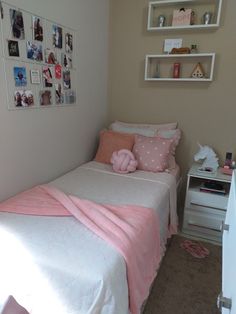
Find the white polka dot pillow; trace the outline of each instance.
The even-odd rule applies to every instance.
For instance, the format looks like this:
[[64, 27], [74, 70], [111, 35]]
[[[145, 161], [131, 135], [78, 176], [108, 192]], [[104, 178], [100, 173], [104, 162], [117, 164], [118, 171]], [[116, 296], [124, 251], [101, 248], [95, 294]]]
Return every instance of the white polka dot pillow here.
[[157, 172], [161, 172], [165, 171], [168, 167], [168, 159], [173, 141], [172, 139], [167, 139], [159, 137], [147, 137], [140, 135], [135, 135], [135, 143], [133, 149], [133, 153], [138, 162], [138, 166], [137, 169], [147, 171]]

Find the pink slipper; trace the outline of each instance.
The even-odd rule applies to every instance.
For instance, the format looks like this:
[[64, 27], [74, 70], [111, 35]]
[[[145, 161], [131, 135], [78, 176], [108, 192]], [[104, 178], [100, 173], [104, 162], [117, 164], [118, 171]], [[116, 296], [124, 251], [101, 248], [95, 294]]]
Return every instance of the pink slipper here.
[[13, 296], [9, 296], [7, 300], [1, 313], [2, 314], [29, 314], [29, 312], [16, 301]]
[[187, 251], [189, 253], [194, 257], [199, 258], [204, 258], [208, 256], [209, 256], [210, 253], [208, 249], [199, 243], [193, 242], [189, 240], [184, 240], [180, 245], [180, 247]]

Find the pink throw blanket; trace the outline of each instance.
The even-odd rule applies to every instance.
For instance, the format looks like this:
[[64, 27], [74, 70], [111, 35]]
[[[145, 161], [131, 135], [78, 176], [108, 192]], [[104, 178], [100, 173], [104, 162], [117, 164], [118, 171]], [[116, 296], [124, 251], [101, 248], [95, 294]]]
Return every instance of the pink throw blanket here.
[[126, 262], [129, 293], [129, 303], [131, 314], [139, 314], [143, 302], [148, 296], [150, 287], [155, 277], [157, 268], [160, 261], [160, 237], [158, 217], [152, 209], [139, 206], [125, 205], [121, 206], [111, 205], [103, 205], [66, 194], [53, 187], [48, 185], [36, 187], [20, 194], [0, 204], [0, 211], [38, 215], [63, 216], [70, 216], [72, 215], [82, 223], [89, 229], [115, 247], [122, 255]]

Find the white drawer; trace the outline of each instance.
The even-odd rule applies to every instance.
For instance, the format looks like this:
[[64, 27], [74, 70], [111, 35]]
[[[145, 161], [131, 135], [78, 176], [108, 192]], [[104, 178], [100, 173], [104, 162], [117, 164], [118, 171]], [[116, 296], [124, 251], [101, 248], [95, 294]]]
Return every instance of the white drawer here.
[[189, 189], [187, 193], [186, 200], [186, 206], [187, 208], [191, 208], [197, 211], [201, 209], [198, 207], [203, 207], [216, 209], [220, 211], [222, 210], [225, 211], [227, 210], [228, 196], [226, 195], [220, 195], [198, 191], [193, 190]]
[[195, 234], [199, 234], [200, 235], [205, 234], [212, 235], [217, 237], [221, 237], [221, 228], [222, 222], [225, 218], [225, 214], [220, 212], [218, 213], [220, 214], [214, 214], [196, 212], [191, 211], [193, 210], [185, 209], [184, 221], [183, 228], [186, 232], [186, 230], [194, 231]]

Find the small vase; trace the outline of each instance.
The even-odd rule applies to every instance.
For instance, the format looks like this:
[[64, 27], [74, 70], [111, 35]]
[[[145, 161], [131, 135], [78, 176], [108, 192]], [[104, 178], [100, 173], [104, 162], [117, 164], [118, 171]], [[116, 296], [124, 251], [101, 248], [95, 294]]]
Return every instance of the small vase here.
[[203, 24], [207, 25], [211, 23], [212, 15], [212, 13], [210, 12], [205, 12], [203, 16]]
[[159, 15], [158, 18], [158, 22], [157, 26], [159, 27], [163, 27], [165, 24], [165, 19], [166, 19], [164, 15]]
[[195, 54], [198, 53], [197, 45], [196, 44], [192, 44], [191, 47], [190, 52], [191, 54]]

